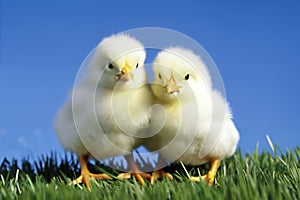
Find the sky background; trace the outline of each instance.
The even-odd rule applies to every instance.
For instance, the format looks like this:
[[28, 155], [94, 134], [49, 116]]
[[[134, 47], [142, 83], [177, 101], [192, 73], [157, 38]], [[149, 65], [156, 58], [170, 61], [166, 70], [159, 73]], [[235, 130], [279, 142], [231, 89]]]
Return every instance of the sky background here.
[[266, 134], [283, 149], [299, 146], [300, 102], [300, 1], [251, 1], [247, 3], [240, 1], [185, 1], [181, 3], [170, 1], [112, 1], [104, 3], [97, 1], [32, 1], [0, 0], [0, 162], [5, 157], [23, 158], [25, 156], [33, 158], [55, 151], [64, 153], [53, 129], [53, 122], [57, 111], [64, 101], [68, 92], [71, 88], [81, 63], [90, 51], [106, 36], [133, 28], [152, 26], [172, 29], [183, 33], [194, 39], [202, 45], [210, 55], [218, 67], [225, 85], [227, 98], [231, 105], [236, 123], [241, 135], [239, 146], [243, 152], [253, 152], [258, 142], [261, 149], [270, 150], [266, 138]]

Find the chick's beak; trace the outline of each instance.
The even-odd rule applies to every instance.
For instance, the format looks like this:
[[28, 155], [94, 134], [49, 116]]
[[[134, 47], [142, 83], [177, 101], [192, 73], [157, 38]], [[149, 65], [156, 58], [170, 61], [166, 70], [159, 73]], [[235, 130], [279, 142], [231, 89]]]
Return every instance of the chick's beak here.
[[130, 66], [126, 63], [124, 67], [123, 67], [118, 75], [118, 78], [121, 80], [127, 81], [133, 78], [132, 70], [131, 66]]
[[127, 74], [127, 73], [131, 72], [132, 68], [126, 63], [124, 67], [121, 69], [121, 73], [123, 74]]
[[181, 86], [177, 84], [172, 74], [169, 79], [167, 81], [165, 86], [166, 90], [167, 93], [170, 94], [175, 92], [179, 92], [179, 90], [181, 87]]

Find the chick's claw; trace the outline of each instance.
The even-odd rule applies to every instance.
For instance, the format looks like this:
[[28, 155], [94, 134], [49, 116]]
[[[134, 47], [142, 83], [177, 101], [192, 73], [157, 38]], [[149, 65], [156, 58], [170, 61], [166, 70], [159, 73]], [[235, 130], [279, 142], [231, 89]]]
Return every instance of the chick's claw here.
[[207, 182], [209, 186], [211, 186], [218, 180], [214, 179], [216, 178], [211, 176], [209, 179], [209, 177], [206, 173], [206, 175], [200, 176], [191, 176], [190, 179], [192, 182], [203, 182], [201, 181]]
[[74, 185], [76, 185], [80, 183], [84, 183], [88, 190], [91, 191], [90, 182], [92, 178], [93, 180], [93, 178], [97, 180], [112, 180], [112, 179], [109, 175], [105, 174], [95, 174], [88, 172], [87, 174], [83, 174], [79, 176], [79, 177], [72, 181], [68, 184], [69, 186]]
[[134, 177], [140, 184], [144, 186], [145, 184], [144, 178], [145, 179], [150, 181], [151, 177], [151, 175], [146, 173], [140, 172], [136, 173], [128, 172], [126, 173], [122, 173], [118, 175], [118, 179], [119, 178], [123, 180], [128, 179]]
[[211, 166], [209, 171], [208, 174], [204, 175], [200, 177], [199, 176], [197, 177], [192, 176], [191, 175], [190, 180], [194, 182], [207, 181], [208, 185], [211, 186], [216, 182], [216, 179], [215, 179], [217, 171], [220, 165], [220, 160], [216, 159], [211, 162]]
[[89, 171], [87, 167], [88, 157], [88, 155], [86, 155], [78, 157], [79, 163], [80, 161], [81, 169], [81, 175], [77, 178], [69, 183], [68, 185], [76, 185], [80, 183], [84, 183], [89, 191], [91, 191], [90, 182], [92, 178], [96, 179], [97, 180], [112, 180], [112, 179], [109, 175], [105, 174], [94, 174]]
[[162, 171], [164, 170], [155, 170], [152, 174], [151, 178], [150, 183], [153, 185], [156, 180], [161, 177], [166, 177], [170, 180], [173, 180], [173, 177], [170, 173], [166, 172]]

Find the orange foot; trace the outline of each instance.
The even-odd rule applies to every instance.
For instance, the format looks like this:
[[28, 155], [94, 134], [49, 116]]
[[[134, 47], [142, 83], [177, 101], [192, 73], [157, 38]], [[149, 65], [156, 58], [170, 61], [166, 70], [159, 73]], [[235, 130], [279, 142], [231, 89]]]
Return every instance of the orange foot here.
[[141, 172], [135, 162], [132, 156], [132, 154], [125, 156], [125, 158], [130, 168], [130, 171], [125, 173], [120, 173], [117, 177], [123, 180], [126, 179], [128, 179], [134, 177], [140, 184], [144, 186], [145, 184], [144, 178], [145, 179], [149, 180], [151, 179], [151, 175], [147, 173]]
[[170, 180], [173, 180], [173, 177], [170, 173], [166, 172], [162, 171], [164, 170], [156, 170], [152, 172], [151, 180], [150, 181], [152, 185], [153, 185], [156, 180], [161, 177], [166, 177]]
[[134, 177], [140, 184], [144, 186], [145, 184], [144, 178], [145, 179], [149, 180], [151, 179], [151, 175], [146, 173], [140, 172], [127, 172], [125, 173], [120, 173], [117, 177], [123, 180], [126, 179], [128, 179]]
[[218, 160], [214, 160], [211, 162], [211, 166], [209, 172], [207, 174], [200, 177], [198, 176], [199, 177], [192, 176], [191, 175], [190, 180], [194, 182], [199, 182], [204, 180], [207, 181], [208, 185], [211, 186], [213, 185], [216, 180], [215, 179], [216, 174], [218, 169], [220, 165], [220, 160], [216, 159]]
[[91, 191], [91, 190], [90, 183], [89, 185], [91, 179], [93, 178], [97, 180], [112, 180], [112, 179], [109, 175], [105, 174], [94, 174], [89, 171], [87, 167], [88, 157], [88, 155], [84, 155], [79, 157], [78, 156], [79, 163], [80, 161], [81, 169], [81, 175], [77, 178], [69, 183], [69, 185], [75, 185], [80, 183], [84, 183], [89, 191]]

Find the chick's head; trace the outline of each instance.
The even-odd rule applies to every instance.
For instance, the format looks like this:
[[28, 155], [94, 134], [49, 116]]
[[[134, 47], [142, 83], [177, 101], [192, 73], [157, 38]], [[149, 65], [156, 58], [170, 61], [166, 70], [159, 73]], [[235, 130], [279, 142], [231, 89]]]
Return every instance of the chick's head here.
[[190, 51], [185, 49], [179, 48], [169, 48], [159, 53], [155, 59], [153, 65], [154, 76], [154, 80], [151, 87], [153, 93], [156, 98], [163, 102], [169, 102], [173, 100], [180, 99], [180, 101], [190, 100], [195, 98], [195, 92], [201, 91], [201, 87], [208, 89], [207, 88], [211, 87], [210, 82], [210, 77], [206, 69], [201, 71], [199, 69], [196, 65], [203, 64], [198, 57]]
[[119, 84], [121, 88], [129, 89], [137, 87], [137, 85], [145, 83], [147, 78], [146, 73], [144, 67], [144, 63], [146, 54], [143, 45], [138, 41], [132, 37], [128, 35], [122, 34], [118, 34], [104, 39], [98, 46], [96, 50], [92, 66], [94, 71], [91, 73], [100, 74], [96, 72], [102, 72], [101, 77], [97, 76], [99, 83], [100, 87], [109, 88], [114, 88], [116, 84]]

